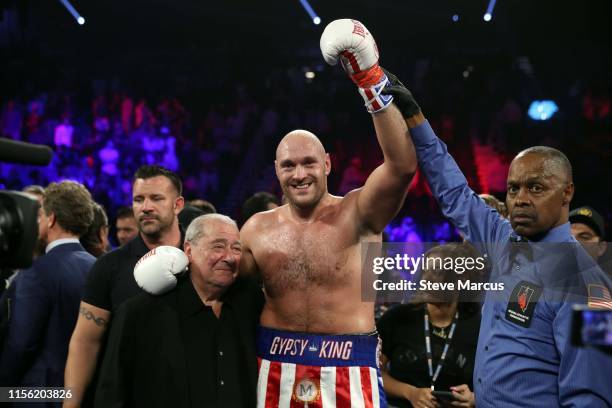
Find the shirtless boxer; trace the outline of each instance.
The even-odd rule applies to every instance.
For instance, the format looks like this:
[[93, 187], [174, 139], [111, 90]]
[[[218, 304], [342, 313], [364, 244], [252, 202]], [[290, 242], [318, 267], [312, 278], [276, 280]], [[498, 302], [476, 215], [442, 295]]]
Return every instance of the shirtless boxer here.
[[259, 378], [258, 385], [258, 407], [304, 406], [313, 407], [371, 407], [386, 406], [377, 361], [378, 336], [375, 331], [374, 303], [362, 301], [361, 242], [381, 242], [381, 232], [402, 206], [408, 186], [416, 170], [416, 155], [409, 138], [407, 125], [390, 97], [380, 94], [388, 79], [377, 64], [378, 54], [374, 40], [365, 27], [356, 20], [335, 20], [327, 26], [321, 38], [321, 48], [326, 61], [333, 66], [340, 58], [346, 71], [357, 85], [372, 117], [377, 137], [384, 156], [384, 163], [374, 170], [363, 187], [350, 192], [344, 197], [332, 196], [327, 189], [327, 177], [331, 170], [330, 158], [316, 135], [304, 130], [293, 130], [283, 138], [276, 150], [275, 170], [288, 204], [251, 217], [241, 230], [243, 253], [240, 268], [242, 274], [260, 276], [264, 283], [266, 302], [260, 321], [261, 326], [258, 335]]

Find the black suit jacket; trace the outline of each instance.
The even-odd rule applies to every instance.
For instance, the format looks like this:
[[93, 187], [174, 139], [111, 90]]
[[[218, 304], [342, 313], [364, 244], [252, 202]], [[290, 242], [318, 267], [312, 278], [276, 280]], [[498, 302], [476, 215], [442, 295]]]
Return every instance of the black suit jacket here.
[[68, 346], [79, 312], [79, 304], [87, 274], [95, 261], [94, 257], [85, 251], [79, 243], [65, 243], [55, 247], [35, 261], [31, 268], [20, 272], [12, 284], [7, 296], [11, 296], [11, 308], [6, 337], [0, 357], [0, 386], [63, 386], [63, 376], [68, 350]]
[[[184, 343], [185, 331], [181, 324], [181, 313], [184, 313], [180, 297], [187, 293], [186, 285], [190, 285], [189, 276], [180, 278], [176, 289], [162, 296], [143, 294], [129, 300], [122, 305], [113, 320], [105, 357], [102, 366], [96, 392], [95, 406], [103, 408], [128, 407], [191, 407], [193, 398], [190, 394], [189, 383], [187, 361], [190, 357], [186, 352]], [[255, 331], [264, 302], [262, 290], [253, 282], [239, 278], [228, 290], [224, 297], [224, 306], [230, 303], [240, 318], [233, 321], [233, 328], [239, 338], [247, 373], [248, 383], [243, 388], [249, 406], [256, 406], [257, 363], [255, 349]]]

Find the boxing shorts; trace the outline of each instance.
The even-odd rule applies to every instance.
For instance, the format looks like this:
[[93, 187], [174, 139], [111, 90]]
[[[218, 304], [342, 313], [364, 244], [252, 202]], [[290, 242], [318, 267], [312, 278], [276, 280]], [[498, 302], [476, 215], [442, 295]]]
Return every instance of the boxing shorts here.
[[361, 335], [323, 335], [282, 331], [259, 326], [257, 334], [258, 375], [257, 394], [257, 408], [295, 408], [299, 407], [318, 408], [349, 407], [375, 408], [387, 406], [378, 363], [380, 351], [379, 337], [376, 333]]

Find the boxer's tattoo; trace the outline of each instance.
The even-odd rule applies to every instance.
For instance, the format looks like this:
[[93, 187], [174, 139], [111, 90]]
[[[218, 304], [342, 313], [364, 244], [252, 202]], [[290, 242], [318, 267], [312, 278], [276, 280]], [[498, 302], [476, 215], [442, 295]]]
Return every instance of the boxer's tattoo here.
[[97, 317], [90, 311], [88, 310], [84, 307], [80, 307], [79, 313], [83, 315], [87, 320], [92, 320], [97, 326], [102, 327], [104, 326], [108, 323], [105, 319]]

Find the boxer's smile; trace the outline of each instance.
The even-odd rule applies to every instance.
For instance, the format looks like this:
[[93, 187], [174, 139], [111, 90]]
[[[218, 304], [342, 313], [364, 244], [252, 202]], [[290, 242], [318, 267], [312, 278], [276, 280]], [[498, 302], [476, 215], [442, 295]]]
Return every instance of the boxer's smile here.
[[308, 189], [312, 184], [312, 182], [307, 182], [309, 183], [292, 184], [292, 187], [297, 190], [301, 190], [303, 191]]
[[297, 130], [287, 134], [279, 144], [276, 154], [275, 170], [284, 194], [289, 203], [302, 208], [309, 208], [317, 205], [326, 192], [327, 186], [327, 179], [331, 166], [329, 157], [317, 137], [308, 131]]

